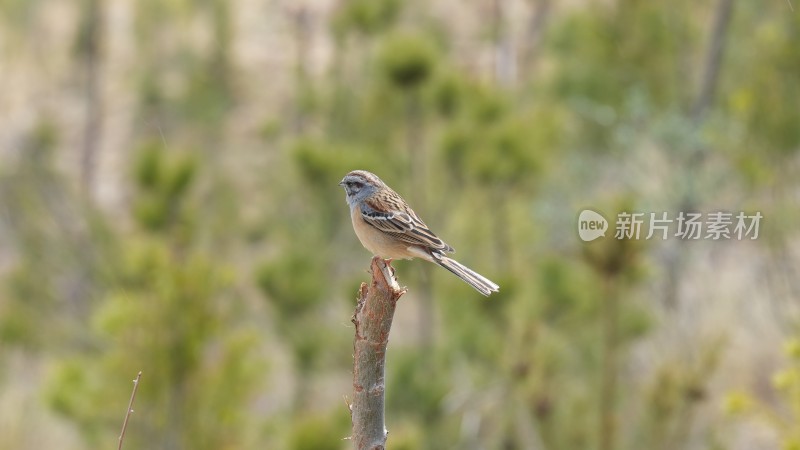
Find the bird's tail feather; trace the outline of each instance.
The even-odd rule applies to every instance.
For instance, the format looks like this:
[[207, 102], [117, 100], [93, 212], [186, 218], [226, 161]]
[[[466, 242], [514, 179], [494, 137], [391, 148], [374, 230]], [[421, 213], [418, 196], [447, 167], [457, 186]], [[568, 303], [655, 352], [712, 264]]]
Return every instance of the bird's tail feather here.
[[434, 255], [433, 262], [446, 269], [466, 282], [483, 295], [488, 296], [493, 292], [499, 291], [499, 286], [490, 280], [449, 257], [442, 255]]

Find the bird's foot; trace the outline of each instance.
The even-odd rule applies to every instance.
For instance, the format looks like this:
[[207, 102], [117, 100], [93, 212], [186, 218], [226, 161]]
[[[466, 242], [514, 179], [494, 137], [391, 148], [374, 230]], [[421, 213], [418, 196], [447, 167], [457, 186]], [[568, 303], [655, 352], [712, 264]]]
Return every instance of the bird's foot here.
[[394, 258], [388, 258], [384, 260], [387, 266], [390, 270], [393, 277], [395, 274], [395, 268], [390, 264], [393, 262]]

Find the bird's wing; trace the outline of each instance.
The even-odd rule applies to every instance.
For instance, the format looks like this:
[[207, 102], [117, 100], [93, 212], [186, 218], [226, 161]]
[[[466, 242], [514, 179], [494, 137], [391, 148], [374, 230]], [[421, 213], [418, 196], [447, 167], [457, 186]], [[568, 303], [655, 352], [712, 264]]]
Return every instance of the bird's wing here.
[[396, 193], [392, 192], [379, 198], [368, 198], [363, 201], [360, 208], [361, 214], [366, 223], [409, 244], [422, 246], [428, 248], [445, 252], [451, 252], [455, 250], [433, 233], [427, 226], [407, 205]]

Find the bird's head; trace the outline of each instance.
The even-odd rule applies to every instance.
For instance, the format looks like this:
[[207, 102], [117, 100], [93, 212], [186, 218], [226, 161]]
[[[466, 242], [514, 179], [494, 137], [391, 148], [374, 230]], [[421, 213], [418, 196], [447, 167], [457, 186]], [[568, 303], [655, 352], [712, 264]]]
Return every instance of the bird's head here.
[[355, 170], [348, 173], [341, 181], [339, 185], [344, 187], [346, 194], [346, 200], [351, 206], [362, 201], [382, 188], [385, 184], [378, 177], [370, 172], [362, 170]]

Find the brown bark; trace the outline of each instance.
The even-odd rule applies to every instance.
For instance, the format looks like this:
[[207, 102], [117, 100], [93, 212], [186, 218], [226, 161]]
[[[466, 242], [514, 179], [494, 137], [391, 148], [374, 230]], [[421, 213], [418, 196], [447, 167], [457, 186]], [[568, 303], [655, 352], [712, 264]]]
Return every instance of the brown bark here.
[[385, 395], [385, 358], [389, 335], [397, 300], [405, 293], [405, 289], [399, 287], [392, 267], [380, 257], [373, 257], [371, 264], [372, 280], [370, 284], [362, 283], [356, 308], [352, 321], [355, 325], [354, 352], [353, 397], [350, 407], [352, 426], [352, 437], [354, 448], [358, 450], [382, 450], [386, 448], [387, 433], [384, 417]]

